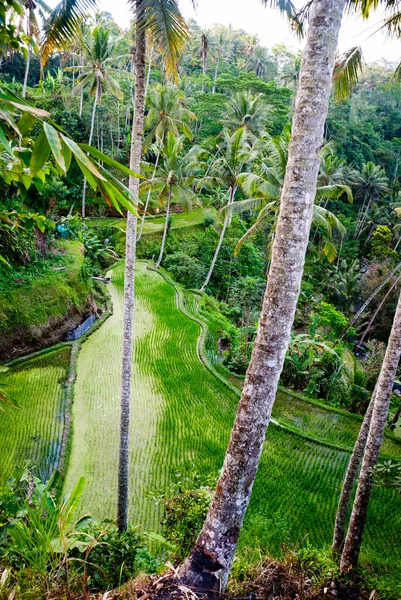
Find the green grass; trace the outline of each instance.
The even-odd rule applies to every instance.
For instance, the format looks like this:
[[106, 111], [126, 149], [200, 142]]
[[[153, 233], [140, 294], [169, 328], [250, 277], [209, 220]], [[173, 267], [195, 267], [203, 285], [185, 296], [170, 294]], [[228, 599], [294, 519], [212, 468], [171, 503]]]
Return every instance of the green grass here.
[[[160, 511], [148, 494], [169, 484], [175, 473], [196, 470], [200, 475], [217, 474], [221, 466], [239, 396], [203, 366], [197, 354], [197, 341], [201, 327], [180, 312], [173, 287], [159, 275], [139, 263], [136, 281], [136, 334], [131, 428], [130, 519], [145, 529], [158, 529]], [[320, 546], [330, 543], [337, 501], [349, 453], [306, 438], [271, 423], [240, 545], [259, 544], [278, 554], [282, 542], [303, 543], [307, 540]], [[114, 517], [116, 512], [120, 367], [122, 310], [123, 269], [121, 265], [113, 273], [113, 285], [110, 289], [114, 305], [114, 315], [84, 343], [78, 359], [78, 372], [73, 409], [74, 430], [66, 488], [70, 490], [80, 475], [86, 475], [87, 484], [81, 509], [102, 517]], [[363, 548], [365, 557], [373, 559], [382, 556], [395, 563], [401, 556], [397, 538], [401, 525], [398, 496], [391, 489], [374, 490]], [[339, 411], [315, 412], [316, 406], [304, 407], [307, 417], [301, 422], [298, 414], [303, 404], [281, 394], [277, 406], [282, 418], [307, 428], [331, 443], [352, 446], [358, 420], [351, 417], [349, 424]], [[197, 310], [194, 300], [185, 302], [188, 310]], [[343, 435], [337, 431], [345, 426]]]
[[23, 362], [2, 374], [1, 379], [9, 386], [8, 391], [20, 403], [21, 409], [11, 409], [6, 413], [0, 413], [0, 483], [3, 484], [17, 466], [23, 466], [26, 460], [35, 464], [34, 470], [43, 480], [47, 479], [58, 462], [64, 425], [63, 411], [64, 407], [64, 384], [69, 366], [70, 346], [62, 348]]
[[[171, 229], [174, 230], [199, 225], [203, 223], [205, 214], [213, 213], [213, 209], [195, 208], [192, 211], [172, 214], [172, 222]], [[87, 219], [87, 224], [92, 227], [103, 227], [107, 226], [116, 227], [126, 230], [126, 219], [122, 218], [96, 218], [92, 219]], [[146, 217], [143, 232], [145, 234], [161, 233], [163, 230], [165, 221], [164, 216], [156, 217], [150, 215]]]
[[[66, 241], [58, 240], [56, 249], [63, 254], [57, 257], [61, 260], [65, 270], [52, 270], [50, 266], [45, 272], [26, 278], [6, 291], [0, 294], [0, 351], [2, 347], [1, 337], [6, 342], [8, 337], [17, 336], [28, 342], [40, 337], [42, 327], [53, 321], [66, 318], [70, 314], [82, 311], [86, 303], [90, 287], [90, 283], [81, 276], [84, 257], [82, 244], [75, 241]], [[57, 260], [57, 269], [61, 261]]]

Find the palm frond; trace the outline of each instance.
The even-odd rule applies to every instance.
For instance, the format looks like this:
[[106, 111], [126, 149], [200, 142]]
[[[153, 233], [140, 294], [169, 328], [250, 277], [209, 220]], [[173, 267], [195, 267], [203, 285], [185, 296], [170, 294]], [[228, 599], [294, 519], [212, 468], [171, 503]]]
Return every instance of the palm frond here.
[[41, 59], [42, 65], [45, 65], [51, 52], [56, 49], [65, 48], [67, 44], [76, 37], [77, 33], [80, 29], [80, 21], [91, 9], [95, 8], [97, 4], [97, 0], [61, 0], [52, 11], [50, 16], [43, 24], [44, 34], [41, 44]]
[[316, 199], [327, 198], [332, 199], [336, 199], [340, 198], [344, 194], [345, 194], [349, 203], [353, 204], [353, 196], [351, 188], [347, 185], [337, 184], [332, 185], [319, 186], [316, 191]]
[[334, 70], [333, 76], [333, 80], [335, 95], [338, 100], [343, 100], [347, 98], [351, 91], [358, 81], [364, 62], [361, 47], [353, 47], [348, 50], [337, 59]]
[[151, 35], [161, 54], [168, 75], [176, 80], [177, 66], [180, 55], [189, 36], [189, 29], [179, 9], [177, 0], [130, 0], [135, 6], [138, 26], [146, 29]]

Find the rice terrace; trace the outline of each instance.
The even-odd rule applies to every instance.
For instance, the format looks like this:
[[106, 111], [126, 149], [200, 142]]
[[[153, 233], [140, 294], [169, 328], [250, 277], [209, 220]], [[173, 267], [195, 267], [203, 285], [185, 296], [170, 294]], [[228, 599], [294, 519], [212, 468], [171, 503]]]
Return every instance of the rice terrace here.
[[401, 18], [400, 2], [322, 0], [300, 3], [260, 0], [134, 0], [104, 4], [104, 0], [6, 0], [0, 3], [0, 600], [401, 600], [401, 67], [396, 60]]

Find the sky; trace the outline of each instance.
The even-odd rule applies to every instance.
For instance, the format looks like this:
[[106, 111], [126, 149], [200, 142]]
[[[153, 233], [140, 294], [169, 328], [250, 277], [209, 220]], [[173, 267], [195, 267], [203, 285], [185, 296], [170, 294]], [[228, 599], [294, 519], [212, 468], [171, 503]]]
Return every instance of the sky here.
[[[196, 15], [193, 10], [191, 0], [178, 0], [185, 18], [195, 18], [201, 27], [205, 28], [216, 23], [243, 29], [251, 34], [257, 34], [262, 44], [270, 49], [276, 44], [283, 43], [295, 50], [303, 46], [290, 31], [286, 20], [275, 11], [271, 9], [263, 7], [260, 0], [198, 0], [198, 9]], [[342, 52], [353, 46], [361, 45], [366, 62], [374, 62], [382, 59], [396, 63], [401, 60], [401, 42], [387, 40], [382, 32], [376, 33], [383, 15], [377, 10], [368, 21], [349, 16], [345, 18], [340, 35], [339, 50]], [[128, 26], [131, 16], [130, 10], [126, 0], [99, 0], [100, 9], [110, 12], [119, 25], [124, 28]], [[48, 4], [55, 5], [58, 0], [51, 0]], [[295, 0], [295, 4], [301, 6], [304, 2]]]

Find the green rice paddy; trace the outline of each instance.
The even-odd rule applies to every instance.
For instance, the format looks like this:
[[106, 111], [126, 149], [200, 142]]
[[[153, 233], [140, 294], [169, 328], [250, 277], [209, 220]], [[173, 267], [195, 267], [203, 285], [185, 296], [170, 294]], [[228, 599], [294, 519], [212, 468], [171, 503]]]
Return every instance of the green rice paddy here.
[[[131, 412], [130, 499], [130, 520], [144, 529], [158, 531], [161, 513], [151, 494], [170, 485], [176, 473], [196, 472], [201, 475], [216, 477], [221, 466], [237, 406], [239, 392], [233, 385], [229, 386], [201, 362], [198, 347], [201, 324], [188, 316], [188, 310], [196, 319], [208, 317], [199, 314], [197, 297], [189, 293], [179, 297], [170, 282], [141, 262], [137, 264], [135, 321], [134, 369]], [[325, 545], [330, 544], [337, 502], [347, 461], [360, 424], [360, 419], [341, 411], [332, 410], [280, 391], [274, 409], [274, 422], [270, 425], [252, 498], [239, 546], [262, 547], [278, 555], [283, 543]], [[77, 361], [77, 377], [74, 389], [71, 442], [65, 489], [70, 490], [82, 474], [87, 480], [80, 510], [100, 518], [115, 518], [116, 511], [123, 300], [123, 264], [112, 271], [112, 283], [109, 287], [114, 307], [113, 315], [83, 343]], [[22, 363], [6, 375], [17, 391], [16, 396], [24, 410], [1, 418], [0, 459], [0, 479], [6, 477], [20, 460], [28, 458], [38, 463], [40, 473], [46, 476], [57, 461], [63, 427], [63, 388], [69, 360], [69, 346]], [[364, 559], [383, 559], [394, 565], [401, 559], [398, 537], [401, 526], [400, 498], [392, 489], [376, 487], [373, 493], [363, 547]], [[387, 436], [384, 450], [386, 455], [401, 456], [401, 444]]]
[[0, 413], [0, 483], [3, 484], [12, 473], [16, 466], [23, 467], [26, 461], [33, 463], [38, 476], [46, 480], [58, 463], [64, 426], [64, 386], [69, 365], [70, 345], [20, 363], [2, 375], [2, 381], [6, 383], [8, 391], [18, 402], [22, 410], [11, 409], [6, 413]]
[[[130, 518], [146, 530], [158, 529], [160, 513], [150, 494], [171, 483], [175, 473], [194, 471], [202, 475], [216, 475], [221, 466], [239, 395], [204, 367], [197, 353], [197, 341], [201, 326], [180, 312], [174, 288], [163, 278], [139, 262], [136, 283], [136, 331], [131, 429]], [[338, 495], [352, 444], [357, 433], [359, 420], [341, 413], [319, 409], [314, 419], [315, 405], [306, 411], [307, 417], [302, 421], [298, 416], [304, 401], [280, 393], [276, 411], [276, 420], [288, 423], [292, 430], [274, 424], [270, 425], [249, 511], [240, 544], [260, 545], [278, 553], [282, 542], [324, 545], [330, 543]], [[119, 398], [123, 273], [121, 266], [113, 271], [113, 284], [110, 289], [114, 305], [114, 315], [85, 342], [79, 356], [73, 415], [74, 431], [66, 486], [69, 490], [81, 474], [88, 478], [82, 508], [101, 517], [115, 518], [117, 481]], [[397, 537], [401, 524], [398, 496], [391, 489], [377, 488], [372, 499], [363, 550], [369, 558], [382, 555], [394, 561], [401, 558]], [[321, 433], [323, 443], [297, 435], [293, 428], [297, 426], [312, 429], [315, 438]], [[398, 443], [388, 439], [388, 450], [400, 451]], [[186, 302], [187, 309], [196, 305]]]

